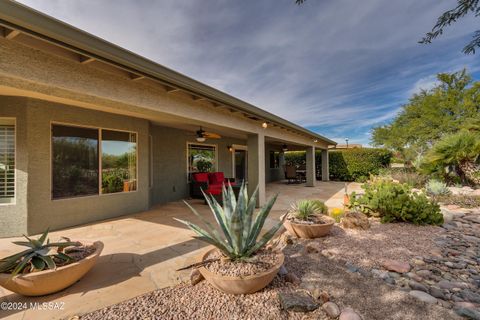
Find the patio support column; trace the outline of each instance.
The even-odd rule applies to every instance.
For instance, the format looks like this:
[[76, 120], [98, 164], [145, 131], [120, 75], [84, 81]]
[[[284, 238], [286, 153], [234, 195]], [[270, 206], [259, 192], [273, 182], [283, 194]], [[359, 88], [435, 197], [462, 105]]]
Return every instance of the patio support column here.
[[309, 187], [314, 187], [316, 182], [316, 174], [315, 153], [315, 148], [316, 147], [312, 146], [307, 148], [306, 153], [306, 186]]
[[322, 165], [322, 181], [329, 181], [329, 160], [328, 149], [322, 149], [321, 153]]
[[248, 192], [251, 196], [258, 184], [259, 190], [257, 200], [257, 207], [263, 206], [265, 202], [265, 138], [263, 132], [259, 134], [254, 134], [248, 135], [247, 143], [248, 153], [248, 161], [247, 165], [248, 169]]

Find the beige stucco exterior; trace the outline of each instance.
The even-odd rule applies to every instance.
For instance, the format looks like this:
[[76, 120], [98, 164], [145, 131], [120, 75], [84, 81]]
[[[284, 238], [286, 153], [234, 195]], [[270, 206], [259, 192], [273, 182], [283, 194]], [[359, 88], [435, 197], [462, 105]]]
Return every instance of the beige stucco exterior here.
[[[132, 74], [99, 58], [86, 62], [70, 47], [57, 47], [39, 38], [21, 32], [15, 39], [0, 38], [0, 117], [16, 118], [16, 203], [8, 205], [0, 205], [0, 237], [38, 233], [48, 228], [57, 229], [145, 210], [156, 203], [163, 203], [188, 197], [187, 170], [187, 142], [195, 142], [195, 130], [202, 126], [222, 135], [221, 139], [207, 141], [217, 146], [217, 170], [224, 172], [226, 177], [233, 177], [232, 155], [228, 147], [236, 144], [248, 148], [248, 176], [250, 193], [258, 184], [260, 189], [259, 206], [265, 202], [265, 183], [283, 178], [283, 168], [269, 168], [268, 155], [271, 150], [281, 151], [281, 144], [288, 144], [291, 148], [308, 150], [311, 155], [315, 148], [327, 150], [331, 141], [316, 135], [267, 113], [262, 113], [254, 108], [247, 112], [239, 107], [214, 102], [210, 97], [202, 97], [187, 90], [166, 86], [147, 76], [132, 78]], [[51, 123], [61, 123], [92, 127], [132, 131], [138, 133], [138, 186], [136, 192], [92, 196], [58, 200], [51, 200]], [[315, 183], [315, 164], [308, 160], [308, 185], [312, 187]], [[262, 122], [268, 123], [267, 127], [262, 126]], [[251, 112], [260, 114], [252, 117]]]

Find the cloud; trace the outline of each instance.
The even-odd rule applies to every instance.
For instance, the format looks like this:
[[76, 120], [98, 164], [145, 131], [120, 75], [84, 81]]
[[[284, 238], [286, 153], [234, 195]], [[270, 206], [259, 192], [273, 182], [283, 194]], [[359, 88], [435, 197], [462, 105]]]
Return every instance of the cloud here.
[[218, 0], [205, 1], [103, 0], [99, 1], [21, 0], [26, 4], [164, 65], [220, 89], [280, 116], [330, 137], [349, 137], [353, 143], [356, 139], [366, 142], [372, 127], [391, 120], [411, 94], [433, 86], [435, 73], [468, 68], [477, 71], [480, 65], [476, 56], [466, 56], [461, 53], [462, 47], [470, 40], [472, 31], [476, 29], [476, 20], [468, 17], [447, 29], [440, 39], [429, 45], [421, 45], [417, 42], [433, 25], [440, 14], [453, 4], [434, 0], [410, 0], [396, 1], [368, 0], [308, 1], [302, 6], [295, 5], [293, 1], [257, 0], [236, 1]]
[[432, 89], [439, 84], [439, 82], [436, 76], [437, 75], [431, 75], [420, 79], [416, 82], [415, 83], [411, 90], [408, 91], [408, 97], [412, 96], [412, 95], [421, 93], [423, 91], [428, 91]]

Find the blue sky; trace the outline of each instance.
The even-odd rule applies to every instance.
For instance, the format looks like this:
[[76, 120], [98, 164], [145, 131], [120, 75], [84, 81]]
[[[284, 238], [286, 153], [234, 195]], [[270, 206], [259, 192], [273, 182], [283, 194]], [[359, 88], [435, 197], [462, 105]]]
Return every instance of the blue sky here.
[[478, 79], [480, 75], [479, 54], [467, 56], [460, 51], [476, 29], [477, 21], [469, 16], [447, 30], [442, 37], [430, 45], [421, 45], [417, 43], [424, 33], [430, 30], [440, 13], [457, 5], [455, 0], [397, 0], [309, 0], [302, 6], [295, 5], [293, 0], [201, 0], [161, 0], [96, 0], [21, 0], [25, 4], [210, 85], [342, 143], [347, 136], [351, 143], [368, 144], [372, 127], [385, 123], [392, 119], [411, 94], [434, 86], [436, 73], [460, 70], [465, 67]]

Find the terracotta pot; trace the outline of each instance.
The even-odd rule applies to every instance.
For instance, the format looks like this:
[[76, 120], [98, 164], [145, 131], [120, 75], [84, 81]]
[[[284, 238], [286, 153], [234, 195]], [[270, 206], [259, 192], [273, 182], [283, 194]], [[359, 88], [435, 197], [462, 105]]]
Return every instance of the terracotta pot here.
[[99, 241], [93, 243], [96, 249], [95, 252], [81, 260], [58, 268], [54, 270], [48, 270], [19, 275], [17, 275], [12, 278], [10, 274], [0, 273], [0, 285], [9, 290], [25, 296], [39, 296], [54, 293], [64, 289], [72, 285], [85, 275], [94, 265], [98, 257], [101, 253], [104, 247], [103, 243]]
[[[204, 267], [200, 267], [199, 271], [208, 282], [214, 287], [226, 293], [238, 295], [241, 294], [248, 294], [256, 292], [266, 287], [271, 282], [278, 272], [284, 262], [284, 254], [279, 251], [280, 259], [278, 263], [267, 271], [257, 274], [243, 277], [225, 276], [210, 271]], [[214, 248], [209, 250], [201, 255], [201, 261], [204, 261], [211, 252], [218, 249]]]
[[295, 223], [290, 220], [285, 219], [284, 226], [290, 234], [299, 238], [306, 238], [308, 239], [313, 238], [317, 238], [325, 236], [329, 234], [335, 222], [333, 218], [327, 216], [323, 216], [322, 218], [327, 220], [331, 222], [320, 224], [307, 224]]

